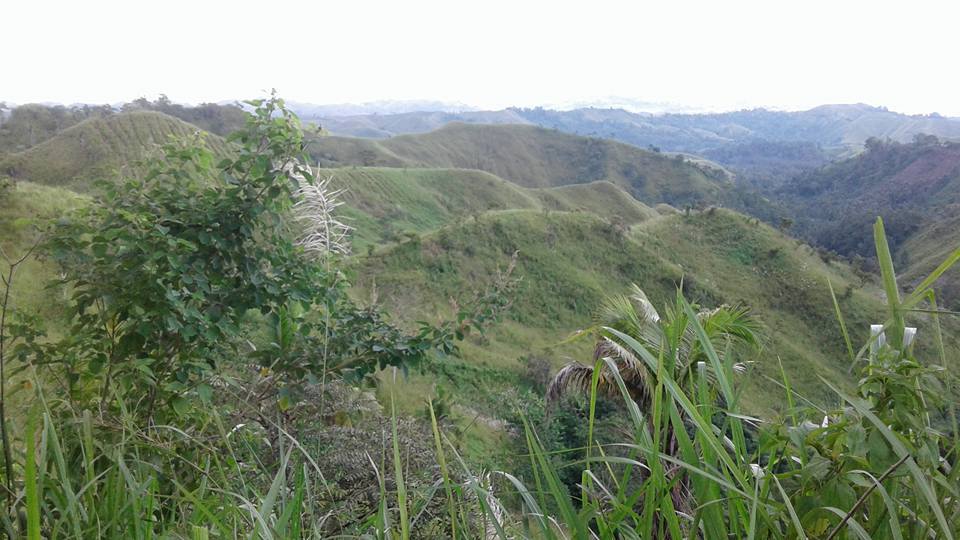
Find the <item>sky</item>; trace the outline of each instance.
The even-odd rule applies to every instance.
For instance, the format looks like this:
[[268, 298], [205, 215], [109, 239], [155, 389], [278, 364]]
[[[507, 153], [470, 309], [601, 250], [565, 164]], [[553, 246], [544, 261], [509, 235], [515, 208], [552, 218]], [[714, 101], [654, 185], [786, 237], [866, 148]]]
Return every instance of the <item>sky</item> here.
[[259, 97], [274, 87], [285, 99], [319, 104], [422, 99], [461, 103], [485, 109], [585, 102], [616, 96], [710, 110], [728, 110], [757, 107], [800, 110], [827, 103], [866, 103], [912, 114], [933, 112], [960, 117], [960, 72], [958, 68], [960, 5], [958, 1], [808, 0], [801, 1], [677, 0], [644, 1], [424, 0], [261, 1], [169, 0], [82, 1], [6, 0], [0, 4], [0, 102], [116, 103], [165, 94], [177, 102], [194, 103]]

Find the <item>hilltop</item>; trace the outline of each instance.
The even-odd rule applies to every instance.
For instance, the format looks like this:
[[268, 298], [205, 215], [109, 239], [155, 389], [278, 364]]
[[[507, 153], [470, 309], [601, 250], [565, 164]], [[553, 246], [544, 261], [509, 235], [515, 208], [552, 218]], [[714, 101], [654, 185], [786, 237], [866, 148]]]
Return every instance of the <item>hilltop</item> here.
[[778, 183], [821, 166], [832, 160], [857, 154], [871, 137], [906, 143], [918, 135], [929, 134], [950, 139], [960, 139], [960, 119], [932, 115], [907, 115], [863, 104], [825, 105], [805, 111], [777, 111], [757, 109], [705, 114], [670, 113], [664, 114], [637, 113], [615, 108], [582, 108], [570, 110], [553, 110], [541, 108], [513, 108], [497, 111], [444, 112], [440, 111], [406, 112], [402, 114], [329, 115], [312, 119], [335, 135], [381, 138], [430, 132], [456, 122], [476, 124], [522, 124], [558, 130], [570, 134], [611, 139], [640, 147], [669, 152], [682, 152], [704, 156], [734, 170], [741, 181], [748, 186]]
[[603, 181], [618, 185], [646, 204], [664, 202], [676, 205], [694, 204], [721, 201], [732, 188], [726, 172], [703, 163], [694, 163], [680, 156], [670, 157], [613, 141], [572, 135], [531, 126], [505, 125], [476, 125], [456, 123], [426, 134], [401, 136], [382, 141], [336, 137], [320, 137], [311, 142], [310, 151], [323, 167], [364, 166], [467, 168], [486, 171], [522, 186], [540, 188]]
[[[63, 130], [50, 138], [21, 152], [8, 156], [0, 162], [0, 173], [16, 180], [29, 180], [41, 184], [64, 186], [83, 191], [89, 188], [92, 181], [116, 176], [122, 169], [134, 167], [140, 161], [154, 153], [160, 145], [174, 138], [186, 138], [202, 131], [197, 127], [162, 113], [147, 111], [132, 111], [87, 119]], [[206, 133], [203, 140], [217, 154], [222, 155], [227, 149], [222, 138]]]
[[88, 118], [108, 115], [113, 111], [108, 107], [95, 107], [69, 108], [61, 106], [48, 106], [36, 104], [20, 105], [7, 112], [0, 103], [0, 159], [9, 154], [25, 150]]

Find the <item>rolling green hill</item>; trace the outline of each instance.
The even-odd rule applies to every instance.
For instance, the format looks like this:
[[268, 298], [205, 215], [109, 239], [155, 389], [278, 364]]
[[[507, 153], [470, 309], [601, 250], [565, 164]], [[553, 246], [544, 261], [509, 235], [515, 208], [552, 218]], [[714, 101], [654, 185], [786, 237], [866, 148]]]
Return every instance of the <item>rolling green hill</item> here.
[[519, 209], [546, 211], [575, 211], [590, 212], [627, 225], [639, 222], [657, 215], [656, 211], [639, 202], [617, 186], [604, 181], [553, 188], [524, 188], [483, 171], [459, 169], [346, 168], [323, 170], [320, 174], [334, 176], [334, 185], [345, 188], [343, 213], [356, 230], [354, 241], [356, 248], [395, 241], [404, 233], [427, 233], [450, 223], [459, 222], [488, 211]]
[[[0, 162], [0, 173], [16, 180], [28, 180], [41, 184], [69, 187], [81, 191], [88, 190], [92, 181], [113, 177], [120, 171], [134, 167], [137, 162], [147, 157], [172, 137], [188, 137], [201, 130], [197, 127], [161, 113], [144, 111], [135, 111], [87, 119], [60, 132], [51, 138], [24, 151], [8, 156]], [[222, 139], [214, 135], [206, 134], [205, 141], [215, 153], [222, 154], [226, 147]]]
[[[482, 367], [503, 384], [514, 384], [526, 369], [520, 357], [549, 357], [554, 365], [588, 354], [589, 344], [558, 345], [571, 332], [588, 325], [593, 311], [605, 295], [637, 282], [661, 306], [681, 282], [691, 298], [709, 305], [725, 302], [750, 305], [767, 324], [768, 349], [777, 351], [790, 378], [810, 397], [825, 397], [817, 375], [845, 381], [847, 360], [836, 323], [830, 315], [826, 280], [833, 282], [856, 338], [862, 338], [868, 325], [882, 317], [878, 290], [843, 263], [825, 263], [813, 250], [752, 219], [720, 208], [687, 214], [656, 209], [639, 202], [687, 204], [720, 201], [733, 192], [724, 170], [613, 142], [570, 135], [529, 126], [493, 126], [454, 124], [432, 133], [380, 141], [327, 137], [312, 141], [310, 151], [325, 166], [340, 166], [320, 171], [335, 177], [334, 185], [345, 187], [343, 214], [356, 228], [354, 266], [361, 293], [375, 293], [405, 320], [430, 319], [449, 310], [449, 301], [460, 291], [479, 288], [515, 252], [520, 252], [517, 272], [523, 279], [511, 317], [487, 338], [476, 338], [466, 345], [465, 374]], [[21, 249], [27, 223], [55, 217], [84, 201], [83, 197], [65, 189], [84, 191], [92, 180], [137, 162], [169, 136], [186, 136], [198, 131], [194, 126], [156, 112], [138, 111], [87, 120], [1, 162], [0, 170], [21, 181], [0, 201], [5, 250]], [[56, 301], [40, 288], [52, 274], [38, 261], [20, 295], [24, 305], [55, 309]], [[772, 383], [759, 376], [749, 380], [749, 406], [764, 410], [780, 405], [765, 398]], [[910, 249], [918, 260], [931, 261], [940, 254], [932, 240]], [[756, 373], [774, 377], [780, 372], [774, 358], [761, 353]], [[215, 152], [225, 151], [222, 138], [206, 135]]]
[[[936, 115], [907, 115], [864, 104], [834, 104], [821, 106], [805, 111], [778, 111], [755, 109], [719, 113], [693, 114], [676, 113], [660, 114], [637, 113], [618, 108], [596, 107], [561, 110], [538, 108], [513, 108], [497, 111], [440, 112], [436, 111], [318, 116], [312, 117], [336, 135], [386, 138], [404, 134], [423, 133], [453, 122], [481, 124], [525, 124], [556, 129], [571, 134], [610, 138], [642, 147], [657, 146], [666, 151], [683, 151], [697, 154], [730, 146], [761, 141], [783, 143], [793, 142], [810, 143], [828, 148], [860, 147], [870, 137], [887, 138], [906, 143], [919, 134], [931, 134], [948, 138], [960, 138], [960, 120]], [[727, 155], [736, 156], [734, 151]]]
[[623, 188], [640, 200], [649, 204], [664, 202], [681, 205], [724, 201], [732, 188], [726, 172], [702, 163], [692, 163], [680, 156], [669, 157], [613, 141], [576, 136], [530, 126], [508, 125], [475, 125], [456, 123], [426, 134], [402, 136], [382, 141], [321, 136], [311, 144], [310, 151], [322, 166], [372, 166], [465, 168], [483, 170], [525, 187], [551, 187], [600, 181], [608, 181]]
[[112, 111], [107, 107], [81, 107], [69, 108], [61, 106], [48, 106], [37, 104], [28, 104], [15, 107], [7, 113], [0, 102], [0, 159], [9, 154], [23, 151], [52, 137], [61, 131], [88, 118], [109, 115]]
[[884, 318], [879, 291], [873, 283], [865, 283], [843, 263], [825, 263], [810, 248], [753, 219], [720, 209], [712, 211], [648, 219], [626, 233], [589, 213], [545, 213], [526, 210], [488, 213], [357, 259], [357, 284], [376, 295], [395, 312], [412, 319], [449, 312], [449, 299], [459, 291], [477, 289], [507, 263], [512, 253], [519, 252], [517, 274], [523, 277], [509, 320], [494, 329], [487, 340], [478, 339], [466, 346], [465, 364], [514, 373], [514, 379], [526, 371], [525, 357], [548, 357], [555, 367], [571, 357], [588, 360], [586, 344], [560, 345], [565, 336], [589, 325], [593, 312], [608, 293], [626, 290], [631, 283], [638, 283], [659, 307], [668, 301], [681, 281], [689, 297], [706, 305], [741, 303], [751, 307], [766, 325], [766, 352], [761, 352], [749, 377], [744, 401], [758, 412], [780, 407], [781, 390], [763, 376], [779, 379], [779, 356], [792, 383], [806, 396], [820, 401], [829, 398], [818, 376], [849, 383], [848, 360], [839, 328], [832, 314], [827, 280], [832, 281], [855, 341], [865, 337], [870, 323]]

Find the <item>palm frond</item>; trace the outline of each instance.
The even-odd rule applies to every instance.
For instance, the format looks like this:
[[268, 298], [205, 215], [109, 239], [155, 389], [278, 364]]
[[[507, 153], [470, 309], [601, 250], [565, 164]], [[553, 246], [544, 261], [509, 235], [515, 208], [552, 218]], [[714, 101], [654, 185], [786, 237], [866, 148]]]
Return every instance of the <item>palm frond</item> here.
[[560, 399], [564, 394], [571, 393], [586, 394], [590, 392], [592, 379], [594, 370], [592, 366], [586, 366], [578, 362], [572, 362], [559, 370], [550, 383], [548, 388], [546, 397], [548, 402], [553, 402]]
[[632, 289], [631, 298], [634, 302], [641, 310], [646, 320], [656, 323], [660, 321], [660, 315], [649, 300], [644, 291], [637, 284], [632, 284]]
[[760, 346], [761, 327], [758, 322], [750, 313], [749, 309], [741, 306], [734, 306], [722, 305], [712, 310], [699, 312], [698, 317], [708, 336], [730, 338], [735, 342], [753, 347]]

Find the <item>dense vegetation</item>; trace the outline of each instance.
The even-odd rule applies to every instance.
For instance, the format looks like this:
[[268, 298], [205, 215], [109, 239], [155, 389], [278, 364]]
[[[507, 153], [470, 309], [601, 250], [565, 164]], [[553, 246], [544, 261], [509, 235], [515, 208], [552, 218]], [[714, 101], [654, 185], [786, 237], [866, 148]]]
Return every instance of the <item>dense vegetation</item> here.
[[186, 106], [172, 102], [165, 95], [161, 95], [158, 99], [152, 102], [144, 98], [140, 98], [124, 105], [122, 111], [135, 111], [142, 110], [159, 112], [177, 118], [214, 134], [225, 136], [243, 127], [245, 119], [245, 113], [239, 105], [225, 105], [209, 103], [205, 103], [195, 106]]
[[48, 139], [63, 130], [87, 118], [105, 116], [113, 112], [109, 107], [91, 107], [69, 108], [61, 106], [50, 107], [39, 105], [26, 105], [9, 108], [0, 102], [0, 159], [7, 154], [24, 150]]
[[[954, 248], [932, 275], [901, 296], [882, 220], [871, 228], [882, 280], [852, 269], [751, 218], [723, 209], [652, 208], [627, 196], [626, 188], [652, 205], [668, 198], [664, 191], [646, 193], [608, 171], [599, 183], [580, 164], [582, 140], [541, 154], [505, 177], [459, 168], [310, 168], [306, 152], [318, 149], [278, 99], [250, 103], [255, 111], [229, 140], [182, 136], [102, 190], [72, 179], [95, 165], [85, 163], [51, 184], [89, 189], [93, 199], [24, 180], [5, 188], [0, 204], [5, 266], [0, 344], [0, 416], [6, 509], [0, 524], [12, 537], [320, 537], [591, 538], [879, 538], [952, 537], [960, 530], [958, 486], [954, 325], [938, 312], [931, 286], [960, 256]], [[612, 163], [632, 163], [665, 191], [704, 171], [682, 160], [644, 153]], [[432, 143], [402, 141], [385, 149], [404, 160], [467, 159], [471, 146], [462, 141], [437, 154]], [[366, 250], [346, 257], [348, 222]], [[140, 112], [116, 115], [135, 122], [160, 116]], [[494, 150], [472, 141], [474, 157], [483, 151], [492, 165]], [[557, 372], [567, 353], [580, 359]], [[435, 165], [479, 168], [468, 163], [442, 162]]]
[[[868, 140], [864, 153], [798, 176], [779, 186], [767, 186], [767, 193], [785, 208], [785, 213], [794, 217], [797, 232], [813, 243], [848, 257], [873, 258], [872, 237], [865, 232], [877, 215], [884, 217], [895, 257], [904, 269], [911, 285], [918, 282], [938, 264], [958, 239], [953, 223], [960, 204], [960, 144], [941, 140], [932, 136], [919, 136], [912, 142], [907, 144], [875, 139]], [[946, 286], [947, 298], [952, 302], [957, 299], [955, 281]]]

